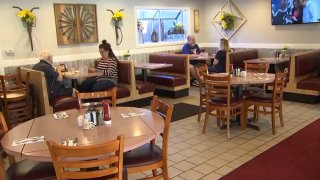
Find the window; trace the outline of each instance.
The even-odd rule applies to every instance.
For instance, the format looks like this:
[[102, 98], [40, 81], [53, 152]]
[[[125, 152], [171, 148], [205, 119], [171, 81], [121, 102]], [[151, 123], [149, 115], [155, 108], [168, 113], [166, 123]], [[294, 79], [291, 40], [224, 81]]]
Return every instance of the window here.
[[142, 46], [150, 44], [171, 43], [184, 42], [189, 32], [189, 9], [183, 8], [185, 9], [161, 8], [150, 8], [140, 7], [136, 8], [136, 12], [137, 28], [136, 32], [137, 36], [137, 42], [138, 46]]

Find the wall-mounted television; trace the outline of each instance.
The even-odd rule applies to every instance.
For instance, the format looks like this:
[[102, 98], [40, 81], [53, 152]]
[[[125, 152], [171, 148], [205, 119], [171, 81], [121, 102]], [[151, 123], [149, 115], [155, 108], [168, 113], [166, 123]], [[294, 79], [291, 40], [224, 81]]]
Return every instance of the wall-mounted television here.
[[272, 25], [277, 25], [296, 24], [300, 24], [319, 23], [320, 21], [320, 0], [271, 0], [271, 11]]

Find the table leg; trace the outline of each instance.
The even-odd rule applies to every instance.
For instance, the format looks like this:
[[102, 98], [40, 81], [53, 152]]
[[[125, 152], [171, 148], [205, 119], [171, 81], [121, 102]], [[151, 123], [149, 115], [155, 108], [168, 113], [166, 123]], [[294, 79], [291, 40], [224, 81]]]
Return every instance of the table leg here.
[[142, 69], [142, 71], [143, 81], [146, 82], [147, 80], [147, 69]]
[[77, 79], [71, 79], [72, 86], [73, 88], [78, 89]]

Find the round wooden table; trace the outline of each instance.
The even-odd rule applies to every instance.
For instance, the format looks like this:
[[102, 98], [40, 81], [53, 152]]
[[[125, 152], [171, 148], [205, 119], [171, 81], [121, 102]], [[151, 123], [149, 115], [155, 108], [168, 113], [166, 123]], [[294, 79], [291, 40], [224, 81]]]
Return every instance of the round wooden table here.
[[[76, 109], [66, 111], [69, 117], [65, 119], [54, 119], [53, 115], [50, 115], [39, 117], [19, 125], [5, 134], [1, 141], [2, 147], [6, 153], [16, 156], [19, 156], [25, 159], [40, 161], [51, 161], [51, 157], [45, 141], [31, 144], [12, 146], [13, 139], [14, 140], [37, 136], [45, 136], [46, 140], [52, 140], [57, 143], [60, 143], [61, 139], [74, 138], [78, 137], [78, 146], [83, 146], [105, 142], [116, 139], [118, 135], [125, 134], [124, 151], [129, 151], [151, 141], [163, 132], [164, 126], [164, 121], [162, 117], [156, 113], [146, 109], [127, 107], [117, 107], [115, 108], [111, 108], [111, 114], [112, 122], [110, 125], [102, 124], [90, 130], [84, 130], [77, 125], [77, 117], [85, 113], [85, 109], [76, 110]], [[140, 112], [146, 113], [143, 115], [125, 118], [124, 118], [119, 114], [126, 113], [142, 113]]]
[[273, 82], [275, 78], [275, 74], [267, 73], [254, 73], [248, 72], [246, 76], [244, 77], [240, 77], [232, 76], [231, 80], [231, 84], [236, 85], [256, 84], [262, 84], [269, 83]]

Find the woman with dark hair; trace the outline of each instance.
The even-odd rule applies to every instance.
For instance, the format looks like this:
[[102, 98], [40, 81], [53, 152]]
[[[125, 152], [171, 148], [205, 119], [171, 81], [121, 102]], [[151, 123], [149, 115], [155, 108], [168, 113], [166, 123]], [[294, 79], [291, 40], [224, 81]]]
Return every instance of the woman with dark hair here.
[[97, 77], [92, 79], [88, 79], [84, 82], [82, 84], [80, 88], [80, 91], [86, 92], [90, 91], [91, 92], [101, 91], [106, 89], [111, 88], [116, 86], [118, 81], [118, 64], [119, 62], [112, 49], [111, 50], [111, 45], [105, 40], [103, 40], [101, 45], [100, 43], [99, 47], [99, 51], [101, 56], [101, 58], [98, 62], [97, 67], [93, 70], [98, 71], [103, 71], [103, 76]]

